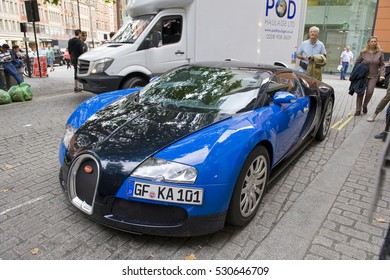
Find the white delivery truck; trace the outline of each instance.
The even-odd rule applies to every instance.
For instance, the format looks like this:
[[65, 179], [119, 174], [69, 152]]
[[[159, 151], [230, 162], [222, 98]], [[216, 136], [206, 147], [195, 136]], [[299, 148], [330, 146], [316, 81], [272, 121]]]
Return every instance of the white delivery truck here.
[[128, 4], [127, 11], [132, 19], [122, 26], [114, 36], [111, 42], [85, 53], [79, 57], [78, 78], [85, 90], [95, 93], [100, 93], [129, 87], [144, 86], [151, 77], [183, 64], [201, 61], [233, 59], [264, 64], [272, 64], [276, 61], [282, 62], [291, 68], [295, 66], [295, 55], [303, 36], [307, 0], [133, 0]]

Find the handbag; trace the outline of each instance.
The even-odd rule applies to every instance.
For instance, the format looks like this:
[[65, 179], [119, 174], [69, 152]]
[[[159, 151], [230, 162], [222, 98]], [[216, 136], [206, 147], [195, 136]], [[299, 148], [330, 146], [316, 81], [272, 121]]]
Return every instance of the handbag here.
[[304, 61], [303, 63], [303, 60], [300, 60], [299, 66], [304, 70], [307, 70], [308, 64], [307, 65]]

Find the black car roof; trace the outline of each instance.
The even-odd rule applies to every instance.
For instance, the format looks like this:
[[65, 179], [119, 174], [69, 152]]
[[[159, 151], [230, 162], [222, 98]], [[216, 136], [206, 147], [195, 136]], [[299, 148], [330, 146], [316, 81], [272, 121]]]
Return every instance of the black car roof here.
[[263, 64], [247, 62], [232, 60], [228, 60], [224, 61], [207, 61], [203, 62], [191, 63], [188, 65], [201, 66], [207, 67], [228, 68], [238, 68], [257, 69], [261, 69], [270, 71], [274, 72], [275, 71], [291, 71], [293, 70], [280, 66], [271, 65], [267, 64]]

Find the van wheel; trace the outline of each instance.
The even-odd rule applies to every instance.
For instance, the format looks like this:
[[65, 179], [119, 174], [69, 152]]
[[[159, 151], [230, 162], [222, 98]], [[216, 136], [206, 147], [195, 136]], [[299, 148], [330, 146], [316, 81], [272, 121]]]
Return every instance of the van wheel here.
[[268, 151], [262, 146], [257, 146], [250, 154], [247, 158], [242, 168], [236, 183], [235, 186], [227, 215], [227, 222], [236, 226], [243, 226], [249, 223], [256, 214], [266, 190], [270, 171], [270, 163]]
[[145, 86], [147, 83], [148, 82], [139, 77], [133, 77], [128, 79], [123, 83], [122, 88], [123, 89], [132, 88], [141, 87]]

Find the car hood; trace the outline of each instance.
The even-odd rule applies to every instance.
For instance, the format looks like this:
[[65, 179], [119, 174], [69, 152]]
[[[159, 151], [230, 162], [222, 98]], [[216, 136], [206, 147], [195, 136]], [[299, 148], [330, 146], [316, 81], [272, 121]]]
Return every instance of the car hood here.
[[102, 167], [101, 179], [111, 186], [114, 182], [117, 188], [140, 163], [152, 155], [175, 142], [205, 127], [229, 117], [228, 115], [221, 115], [217, 112], [193, 112], [175, 108], [166, 108], [153, 105], [138, 104], [132, 101], [130, 97], [125, 97], [101, 110], [87, 120], [76, 132], [71, 141], [66, 157], [68, 162], [72, 162], [76, 156], [85, 152], [94, 154], [99, 160]]

